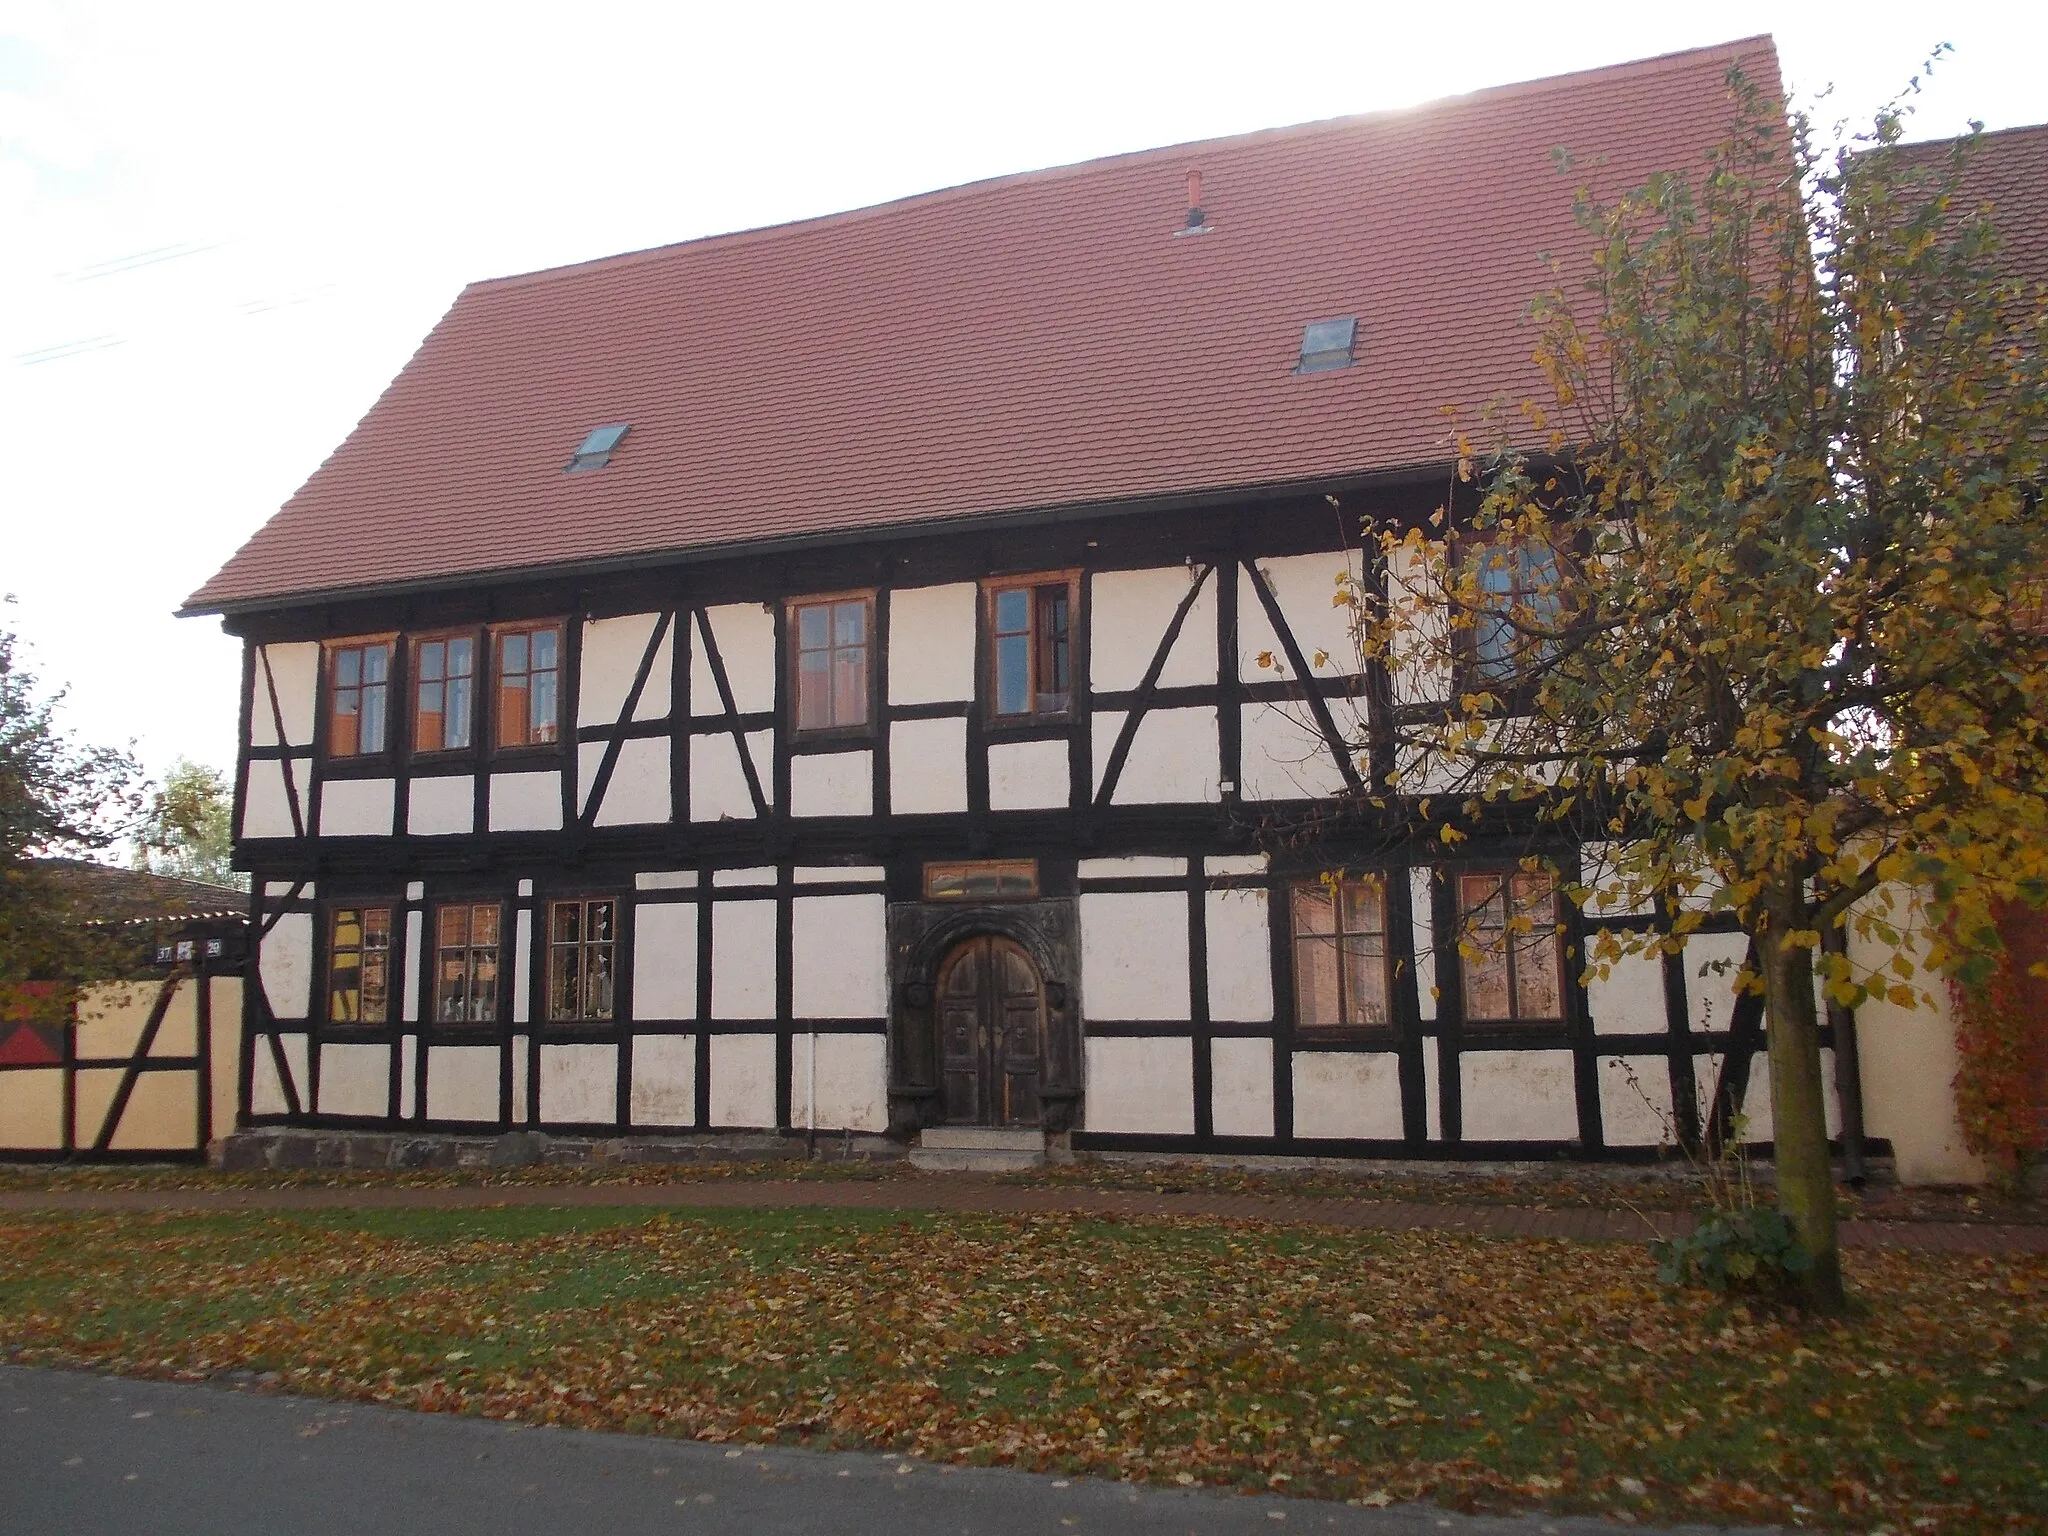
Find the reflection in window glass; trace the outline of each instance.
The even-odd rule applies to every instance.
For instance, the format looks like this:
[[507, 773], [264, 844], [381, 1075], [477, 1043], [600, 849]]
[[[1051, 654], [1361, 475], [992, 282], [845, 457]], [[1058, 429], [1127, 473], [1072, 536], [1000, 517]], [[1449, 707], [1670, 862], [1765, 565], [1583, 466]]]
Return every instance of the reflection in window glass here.
[[1562, 970], [1556, 892], [1550, 875], [1539, 873], [1465, 873], [1459, 880], [1461, 922], [1460, 949], [1465, 1018], [1472, 1020], [1497, 1021], [1525, 1020], [1554, 1021], [1563, 1017]]
[[560, 629], [553, 625], [530, 629], [499, 632], [497, 644], [497, 743], [500, 748], [552, 744], [559, 738], [559, 705]]
[[1291, 915], [1295, 960], [1297, 1024], [1302, 1027], [1386, 1026], [1390, 1021], [1384, 890], [1377, 876], [1332, 878], [1293, 886]]
[[471, 745], [476, 640], [469, 636], [458, 636], [419, 642], [416, 651], [416, 695], [414, 751], [427, 752], [464, 749]]
[[333, 908], [330, 919], [328, 967], [328, 1018], [331, 1023], [381, 1023], [387, 1020], [389, 987], [390, 907], [350, 907]]
[[1005, 900], [1032, 899], [1038, 895], [1038, 869], [1034, 860], [929, 863], [925, 866], [924, 893], [928, 900]]
[[1482, 547], [1476, 556], [1479, 611], [1473, 626], [1474, 672], [1482, 682], [1511, 682], [1520, 672], [1546, 658], [1552, 649], [1550, 643], [1525, 632], [1530, 626], [1539, 629], [1556, 625], [1562, 612], [1561, 574], [1556, 554], [1550, 546], [1527, 538]]
[[990, 604], [994, 713], [1000, 717], [1064, 713], [1071, 701], [1071, 586], [1063, 582], [997, 588]]
[[337, 757], [375, 754], [386, 750], [386, 699], [389, 679], [390, 645], [384, 641], [333, 647], [329, 652], [328, 754]]
[[797, 724], [799, 730], [821, 730], [864, 726], [868, 720], [868, 650], [869, 602], [865, 597], [799, 605], [795, 607]]
[[442, 905], [436, 912], [435, 1018], [438, 1023], [453, 1025], [493, 1023], [496, 1019], [500, 949], [500, 908], [494, 904]]

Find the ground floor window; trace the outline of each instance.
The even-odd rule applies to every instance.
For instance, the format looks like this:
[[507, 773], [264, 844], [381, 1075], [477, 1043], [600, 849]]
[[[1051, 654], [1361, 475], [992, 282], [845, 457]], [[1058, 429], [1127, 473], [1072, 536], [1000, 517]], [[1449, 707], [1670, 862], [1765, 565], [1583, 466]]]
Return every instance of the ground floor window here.
[[335, 1024], [384, 1023], [388, 1016], [391, 909], [387, 906], [348, 905], [331, 908], [328, 959], [328, 1021]]
[[1560, 1021], [1563, 1015], [1562, 962], [1557, 895], [1552, 877], [1545, 873], [1490, 871], [1462, 873], [1458, 878], [1460, 917], [1459, 945], [1465, 1018], [1476, 1021]]
[[501, 913], [497, 903], [443, 904], [436, 909], [435, 1021], [443, 1025], [486, 1024], [496, 1022], [501, 946]]
[[1292, 886], [1291, 906], [1297, 1027], [1307, 1030], [1390, 1025], [1385, 886], [1377, 876], [1330, 875]]
[[614, 1018], [616, 903], [608, 898], [555, 901], [549, 905], [549, 980], [550, 1018], [556, 1021], [579, 1022], [607, 1021]]

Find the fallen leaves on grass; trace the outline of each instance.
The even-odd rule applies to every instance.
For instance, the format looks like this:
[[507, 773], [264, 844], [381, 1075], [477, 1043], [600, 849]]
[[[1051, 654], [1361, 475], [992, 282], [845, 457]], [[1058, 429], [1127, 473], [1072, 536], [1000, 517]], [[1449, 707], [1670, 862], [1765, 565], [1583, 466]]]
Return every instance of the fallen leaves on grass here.
[[734, 1440], [882, 1446], [935, 1458], [1367, 1500], [1431, 1497], [1459, 1507], [1605, 1510], [1647, 1517], [1968, 1531], [2048, 1526], [2038, 1453], [2048, 1441], [2048, 1260], [1860, 1252], [1850, 1258], [1869, 1315], [1849, 1324], [1814, 1324], [1661, 1290], [1642, 1251], [1625, 1246], [1351, 1233], [1191, 1219], [1133, 1221], [752, 1211], [682, 1219], [590, 1211], [501, 1210], [277, 1217], [105, 1216], [25, 1219], [0, 1230], [0, 1340], [16, 1358], [177, 1375], [275, 1369], [290, 1389], [506, 1418]]

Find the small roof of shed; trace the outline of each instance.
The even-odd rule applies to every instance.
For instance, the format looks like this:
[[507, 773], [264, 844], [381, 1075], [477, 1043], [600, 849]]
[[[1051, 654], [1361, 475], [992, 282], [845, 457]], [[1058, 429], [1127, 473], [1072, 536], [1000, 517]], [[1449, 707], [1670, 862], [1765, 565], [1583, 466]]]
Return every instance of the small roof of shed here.
[[[354, 431], [299, 490], [186, 605], [187, 613], [256, 608], [328, 595], [447, 583], [994, 515], [1206, 496], [1419, 470], [1450, 458], [1449, 406], [1470, 425], [1490, 402], [1545, 397], [1525, 319], [1528, 300], [1550, 281], [1542, 257], [1578, 248], [1571, 193], [1580, 179], [1613, 194], [1652, 171], [1691, 168], [1733, 121], [1724, 77], [1737, 62], [1766, 93], [1782, 94], [1774, 45], [1765, 37], [1475, 93], [1429, 105], [1150, 151], [972, 184], [856, 211], [469, 285]], [[1297, 372], [1305, 325], [1356, 316], [1356, 365]], [[564, 472], [580, 439], [612, 422], [631, 427], [602, 467]], [[1206, 232], [1186, 232], [1189, 173], [1199, 171]], [[1560, 147], [1579, 157], [1569, 177], [1555, 166]]]

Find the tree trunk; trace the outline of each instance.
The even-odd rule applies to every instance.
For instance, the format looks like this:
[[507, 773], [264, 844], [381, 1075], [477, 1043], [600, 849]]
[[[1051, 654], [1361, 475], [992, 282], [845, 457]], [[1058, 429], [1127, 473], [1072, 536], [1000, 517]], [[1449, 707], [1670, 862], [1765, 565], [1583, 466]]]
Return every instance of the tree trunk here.
[[1814, 1263], [1805, 1280], [1808, 1303], [1818, 1311], [1839, 1312], [1845, 1305], [1836, 1229], [1835, 1194], [1828, 1144], [1811, 948], [1784, 942], [1786, 933], [1799, 925], [1800, 904], [1788, 901], [1773, 903], [1768, 920], [1758, 935], [1768, 1018], [1768, 1047], [1778, 1203]]

